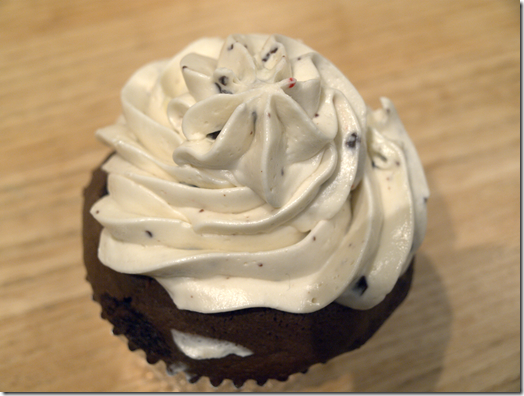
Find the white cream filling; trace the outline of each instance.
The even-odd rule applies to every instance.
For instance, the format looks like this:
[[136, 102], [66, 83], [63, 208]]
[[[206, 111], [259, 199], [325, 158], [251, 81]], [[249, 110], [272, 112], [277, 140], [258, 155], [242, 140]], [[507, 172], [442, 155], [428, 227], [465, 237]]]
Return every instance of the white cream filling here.
[[232, 354], [244, 357], [254, 354], [252, 351], [235, 343], [182, 332], [173, 329], [171, 330], [174, 341], [177, 346], [184, 354], [193, 359], [215, 359], [224, 357]]

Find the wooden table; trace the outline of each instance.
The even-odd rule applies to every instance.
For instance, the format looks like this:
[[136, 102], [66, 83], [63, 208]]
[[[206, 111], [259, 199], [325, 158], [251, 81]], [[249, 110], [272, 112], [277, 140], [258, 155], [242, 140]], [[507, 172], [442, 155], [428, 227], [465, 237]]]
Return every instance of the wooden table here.
[[309, 383], [309, 391], [520, 391], [520, 164], [519, 2], [513, 0], [485, 1], [331, 1], [223, 1], [115, 1], [3, 0], [0, 7], [0, 391], [154, 391], [166, 389], [133, 356], [121, 341], [110, 335], [110, 325], [99, 318], [100, 308], [92, 302], [82, 263], [81, 228], [82, 189], [89, 180], [90, 172], [109, 152], [93, 135], [96, 129], [112, 123], [120, 112], [119, 91], [132, 72], [151, 60], [170, 57], [195, 38], [241, 32], [280, 33], [303, 40], [337, 65], [351, 80], [371, 107], [378, 108], [380, 95], [392, 98], [422, 158], [431, 191], [427, 236], [419, 254], [416, 278], [410, 296], [378, 333], [363, 348], [351, 354], [342, 371], [335, 363], [328, 365], [325, 383]]

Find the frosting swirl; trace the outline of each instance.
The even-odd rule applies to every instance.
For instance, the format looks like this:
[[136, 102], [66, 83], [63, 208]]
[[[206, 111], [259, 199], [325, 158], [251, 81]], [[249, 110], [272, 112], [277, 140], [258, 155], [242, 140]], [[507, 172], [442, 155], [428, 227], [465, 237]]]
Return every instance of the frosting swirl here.
[[300, 42], [278, 35], [233, 35], [224, 40], [213, 38], [196, 41], [170, 60], [151, 63], [134, 74], [122, 90], [123, 116], [113, 125], [97, 131], [97, 137], [117, 151], [103, 167], [108, 174], [108, 194], [93, 206], [91, 213], [103, 226], [98, 255], [103, 263], [119, 272], [152, 275], [165, 287], [179, 308], [208, 313], [260, 306], [298, 313], [315, 311], [334, 301], [359, 309], [371, 308], [383, 299], [406, 268], [424, 236], [426, 225], [426, 201], [429, 194], [419, 158], [390, 101], [382, 99], [383, 109], [371, 112], [353, 86], [333, 64]]

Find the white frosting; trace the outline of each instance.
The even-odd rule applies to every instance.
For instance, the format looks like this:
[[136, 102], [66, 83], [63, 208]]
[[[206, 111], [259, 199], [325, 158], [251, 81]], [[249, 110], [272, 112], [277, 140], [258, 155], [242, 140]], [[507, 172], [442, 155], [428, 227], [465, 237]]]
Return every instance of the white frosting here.
[[251, 350], [235, 343], [210, 338], [193, 334], [185, 333], [173, 329], [171, 330], [174, 341], [177, 346], [184, 354], [193, 359], [206, 359], [221, 358], [233, 354], [244, 357], [254, 354]]
[[149, 64], [133, 75], [122, 91], [123, 115], [116, 124], [98, 131], [97, 136], [117, 152], [103, 167], [108, 173], [108, 195], [94, 205], [91, 212], [104, 227], [98, 252], [102, 262], [118, 272], [152, 275], [165, 287], [179, 308], [208, 313], [263, 306], [298, 313], [316, 311], [334, 301], [362, 310], [378, 304], [391, 290], [422, 241], [426, 226], [426, 201], [429, 193], [419, 158], [390, 101], [382, 99], [383, 108], [371, 113], [354, 87], [335, 66], [304, 44], [283, 36], [233, 35], [224, 40], [213, 38], [196, 41], [172, 59]]

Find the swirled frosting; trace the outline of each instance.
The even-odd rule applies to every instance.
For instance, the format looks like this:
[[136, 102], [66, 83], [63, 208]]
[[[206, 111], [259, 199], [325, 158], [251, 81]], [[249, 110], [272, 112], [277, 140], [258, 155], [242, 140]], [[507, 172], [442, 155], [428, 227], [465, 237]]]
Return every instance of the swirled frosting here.
[[93, 206], [91, 213], [103, 226], [99, 249], [100, 261], [118, 272], [151, 275], [163, 285], [179, 308], [208, 313], [252, 307], [268, 307], [299, 314], [317, 310], [334, 301], [361, 310], [377, 305], [393, 287], [422, 241], [426, 226], [426, 201], [429, 194], [420, 161], [390, 101], [382, 99], [383, 109], [371, 111], [350, 82], [333, 64], [302, 43], [280, 35], [231, 35], [227, 39], [207, 38], [193, 43], [171, 59], [152, 63], [136, 72], [122, 90], [123, 115], [115, 124], [97, 131], [97, 137], [117, 151], [103, 167], [108, 174], [108, 194]]

